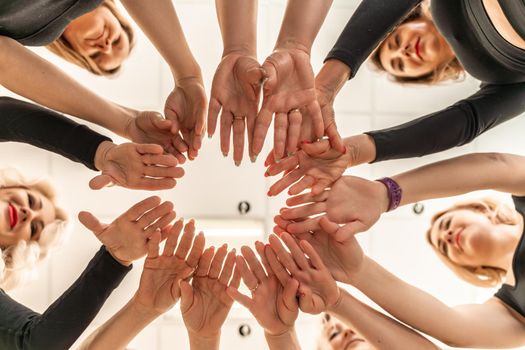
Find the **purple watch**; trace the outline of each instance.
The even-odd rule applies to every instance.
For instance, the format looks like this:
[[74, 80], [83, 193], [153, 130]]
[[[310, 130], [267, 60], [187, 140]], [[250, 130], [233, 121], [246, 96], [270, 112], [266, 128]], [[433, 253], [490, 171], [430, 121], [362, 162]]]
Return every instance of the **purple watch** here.
[[391, 211], [395, 209], [399, 206], [402, 196], [402, 190], [398, 183], [392, 179], [388, 177], [384, 177], [376, 180], [384, 184], [387, 188], [389, 200], [389, 203], [387, 211]]

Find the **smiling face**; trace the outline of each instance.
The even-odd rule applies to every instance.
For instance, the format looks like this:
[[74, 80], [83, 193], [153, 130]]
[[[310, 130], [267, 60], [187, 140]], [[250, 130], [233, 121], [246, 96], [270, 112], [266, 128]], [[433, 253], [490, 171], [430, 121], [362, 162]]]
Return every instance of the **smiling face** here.
[[324, 314], [323, 324], [324, 326], [322, 335], [324, 346], [323, 350], [376, 350], [370, 343], [341, 322], [328, 314]]
[[10, 187], [6, 188], [0, 188], [0, 247], [5, 247], [13, 245], [22, 240], [28, 241], [33, 240], [38, 241], [44, 227], [55, 220], [57, 215], [54, 204], [48, 198], [37, 191], [20, 187]]
[[378, 49], [378, 55], [379, 61], [383, 69], [393, 76], [400, 78], [417, 78], [429, 75], [455, 58], [454, 53], [439, 32], [431, 20], [423, 16], [402, 24], [395, 29], [384, 41]]
[[94, 61], [96, 65], [105, 71], [110, 71], [119, 67], [129, 54], [131, 45], [129, 36], [115, 15], [105, 6], [99, 6], [94, 10], [72, 21], [64, 31], [63, 35], [72, 48], [81, 55]]

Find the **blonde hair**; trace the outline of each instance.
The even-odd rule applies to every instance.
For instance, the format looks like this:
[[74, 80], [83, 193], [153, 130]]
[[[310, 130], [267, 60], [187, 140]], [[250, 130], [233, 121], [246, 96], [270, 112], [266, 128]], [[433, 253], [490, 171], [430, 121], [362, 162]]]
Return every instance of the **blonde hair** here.
[[[403, 84], [433, 85], [447, 81], [456, 81], [465, 78], [465, 70], [455, 55], [451, 60], [440, 65], [431, 72], [422, 76], [414, 77], [401, 77], [390, 74], [387, 74], [390, 80]], [[380, 53], [381, 49], [389, 37], [394, 33], [397, 28], [397, 26], [383, 41], [370, 56], [370, 62], [373, 70], [377, 71], [386, 72], [386, 71], [380, 60]], [[413, 9], [403, 20], [399, 25], [401, 25], [425, 17], [427, 18], [425, 9], [420, 4]]]
[[[50, 51], [68, 61], [82, 68], [83, 68], [96, 75], [105, 76], [110, 76], [115, 74], [120, 70], [121, 66], [108, 70], [101, 68], [90, 56], [84, 56], [74, 50], [63, 34], [60, 37], [50, 44], [45, 47], [50, 50]], [[135, 41], [134, 31], [126, 17], [121, 14], [117, 8], [113, 0], [104, 0], [101, 6], [107, 7], [117, 19], [128, 37], [130, 44], [130, 51], [133, 46]]]
[[36, 268], [39, 262], [43, 260], [49, 253], [54, 248], [62, 244], [67, 231], [68, 221], [68, 216], [66, 212], [55, 204], [56, 195], [50, 183], [42, 179], [30, 180], [25, 178], [17, 171], [13, 169], [0, 169], [0, 188], [19, 187], [37, 191], [50, 200], [55, 207], [56, 215], [55, 221], [45, 226], [38, 241], [32, 240], [27, 242], [23, 240], [14, 245], [6, 247], [0, 247], [0, 287], [6, 290], [13, 289], [33, 279], [36, 275]]
[[507, 272], [505, 269], [489, 266], [461, 266], [451, 261], [446, 255], [433, 245], [430, 239], [431, 229], [439, 218], [449, 212], [459, 210], [470, 210], [484, 215], [494, 224], [516, 225], [520, 222], [519, 215], [516, 210], [501, 202], [492, 198], [480, 198], [482, 199], [472, 200], [457, 203], [451, 207], [436, 213], [431, 219], [431, 227], [426, 233], [426, 239], [434, 251], [445, 265], [453, 271], [458, 277], [471, 284], [482, 287], [493, 287], [501, 284]]

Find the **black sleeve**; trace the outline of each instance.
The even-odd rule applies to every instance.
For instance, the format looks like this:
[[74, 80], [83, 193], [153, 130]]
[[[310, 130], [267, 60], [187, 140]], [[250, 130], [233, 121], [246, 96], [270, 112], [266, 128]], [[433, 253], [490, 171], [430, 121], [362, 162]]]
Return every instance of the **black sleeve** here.
[[69, 289], [65, 292], [41, 315], [16, 302], [0, 289], [0, 349], [11, 350], [67, 350], [74, 343], [91, 322], [113, 290], [118, 286], [126, 274], [130, 271], [131, 267], [125, 267], [119, 263], [102, 247], [90, 262], [82, 274]]
[[490, 84], [482, 85], [481, 89], [473, 95], [445, 109], [422, 117], [398, 126], [377, 131], [366, 132], [374, 139], [376, 147], [376, 161], [424, 156], [466, 144], [470, 142], [484, 132], [524, 112], [525, 108], [525, 83], [498, 85]]
[[362, 0], [359, 6], [352, 16], [339, 37], [335, 45], [329, 53], [325, 60], [332, 59], [336, 59], [346, 64], [351, 70], [351, 74], [350, 78], [354, 77], [361, 65], [373, 51], [416, 5], [417, 5], [423, 0]]
[[76, 162], [80, 162], [91, 169], [96, 170], [94, 163], [95, 154], [98, 147], [102, 142], [110, 139], [51, 110], [29, 103], [7, 97], [0, 97], [0, 142], [13, 141], [27, 143], [59, 154]]

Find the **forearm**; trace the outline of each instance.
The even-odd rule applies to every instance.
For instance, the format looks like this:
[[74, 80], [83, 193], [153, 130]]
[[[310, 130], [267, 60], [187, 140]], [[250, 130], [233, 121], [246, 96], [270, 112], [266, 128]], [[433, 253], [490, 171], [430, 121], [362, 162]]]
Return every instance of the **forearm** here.
[[366, 134], [360, 134], [344, 138], [343, 142], [349, 155], [349, 160], [348, 167], [372, 162], [376, 156], [376, 149], [375, 144], [373, 138]]
[[52, 64], [40, 57], [10, 38], [0, 37], [0, 84], [17, 94], [27, 98], [47, 107], [85, 120], [99, 125], [108, 129], [123, 137], [127, 137], [126, 128], [130, 121], [134, 116], [132, 112], [102, 98], [78, 83]]
[[328, 310], [331, 314], [335, 315], [338, 319], [349, 325], [378, 350], [391, 350], [420, 349], [422, 350], [439, 349], [436, 345], [412, 329], [406, 326], [394, 319], [368, 306], [356, 299], [343, 289], [341, 289], [342, 296], [341, 302]]
[[282, 24], [275, 48], [296, 48], [310, 53], [312, 45], [331, 6], [333, 0], [288, 0], [287, 5]]
[[171, 0], [157, 0], [153, 6], [149, 2], [142, 0], [123, 0], [122, 2], [129, 13], [155, 46], [170, 67], [175, 81], [190, 78], [197, 78], [201, 79], [201, 70], [192, 53], [189, 47], [184, 34], [175, 9]]
[[271, 335], [265, 332], [265, 336], [269, 349], [270, 350], [278, 350], [282, 349], [293, 350], [300, 350], [301, 348], [298, 341], [297, 335], [294, 328], [293, 328], [286, 332], [280, 335]]
[[79, 350], [96, 350], [115, 349], [113, 350], [125, 349], [129, 342], [149, 324], [159, 316], [157, 313], [143, 309], [132, 298], [128, 303], [111, 318], [96, 330], [87, 338], [81, 344]]
[[517, 155], [492, 153], [474, 153], [434, 163], [397, 175], [392, 178], [404, 189], [400, 205], [412, 203], [423, 200], [457, 195], [477, 190], [491, 189], [521, 196], [525, 195], [525, 158]]
[[218, 20], [221, 31], [223, 43], [223, 57], [229, 53], [234, 52], [238, 52], [245, 53], [252, 56], [256, 56], [257, 46], [257, 0], [216, 0], [216, 8]]
[[342, 62], [338, 60], [334, 59], [328, 59], [323, 65], [316, 77], [315, 82], [316, 87], [324, 92], [329, 98], [332, 103], [339, 92], [351, 75], [351, 70], [349, 66]]
[[218, 350], [220, 343], [220, 332], [217, 336], [209, 337], [205, 337], [194, 333], [188, 330], [189, 341], [191, 350]]

